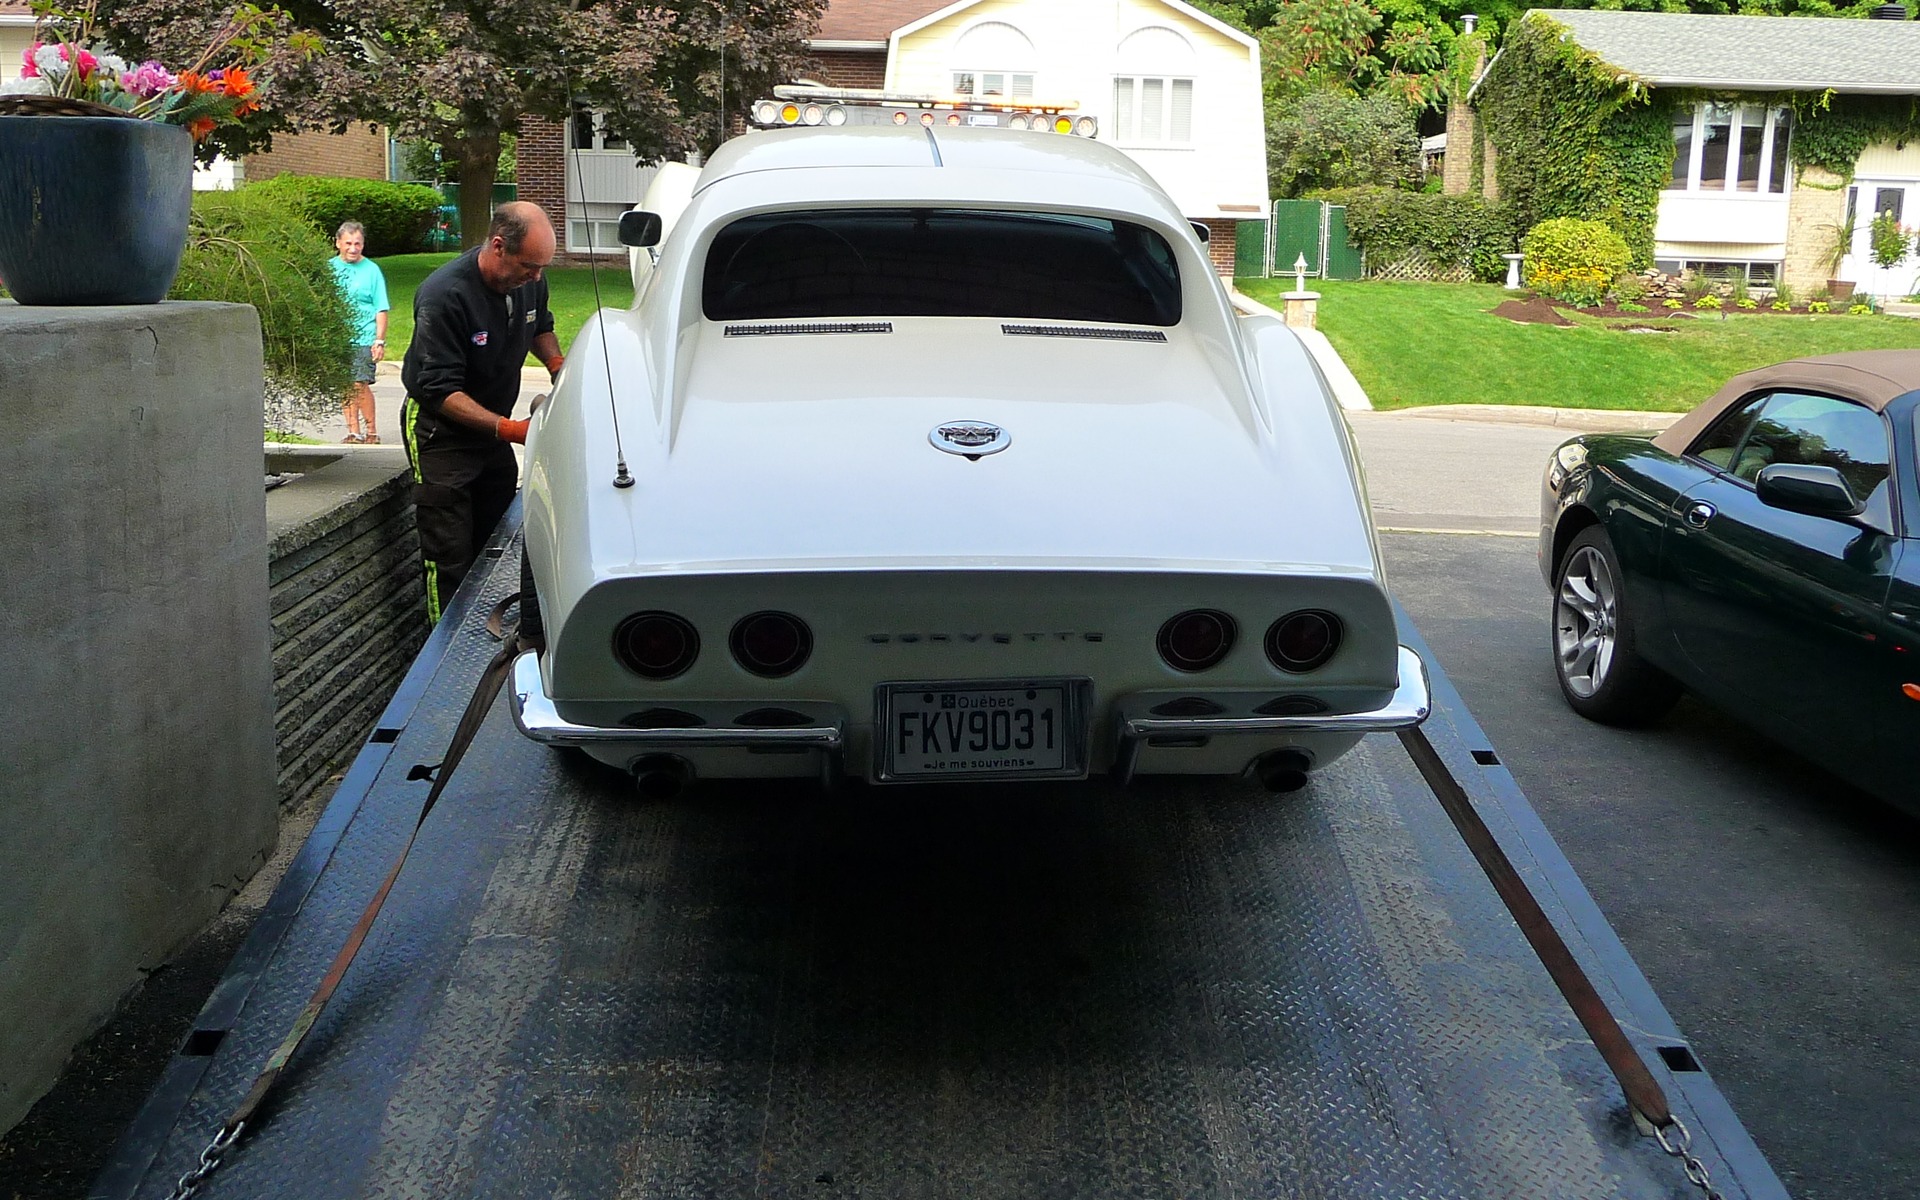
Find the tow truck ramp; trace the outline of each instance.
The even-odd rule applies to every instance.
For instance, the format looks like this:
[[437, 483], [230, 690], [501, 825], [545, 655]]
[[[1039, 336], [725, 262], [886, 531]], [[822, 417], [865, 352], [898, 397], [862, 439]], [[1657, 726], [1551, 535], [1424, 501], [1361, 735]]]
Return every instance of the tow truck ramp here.
[[[1575, 1200], [1703, 1195], [1632, 1119], [1613, 1079], [1398, 743], [1378, 735], [1291, 796], [1213, 782], [851, 789], [835, 796], [793, 783], [705, 785], [671, 802], [643, 802], [621, 775], [518, 737], [502, 699], [430, 818], [363, 951], [261, 1114], [194, 1195], [212, 1198], [1182, 1197]], [[520, 578], [511, 518], [424, 651], [91, 1195], [98, 1200], [168, 1197], [282, 1039], [406, 840], [428, 786], [409, 769], [438, 761], [494, 644], [483, 616]], [[1405, 635], [1432, 667], [1435, 709], [1426, 731], [1664, 1086], [1721, 1196], [1773, 1200], [1786, 1193], [1561, 855], [1403, 613]]]

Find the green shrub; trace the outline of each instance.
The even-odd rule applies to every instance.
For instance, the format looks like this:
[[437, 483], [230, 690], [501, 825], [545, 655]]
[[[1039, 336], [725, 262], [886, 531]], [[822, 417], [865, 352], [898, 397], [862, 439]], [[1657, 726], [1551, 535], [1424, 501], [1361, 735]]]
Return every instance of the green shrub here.
[[1623, 301], [1618, 304], [1619, 309], [1622, 311], [1638, 313], [1651, 311], [1646, 305], [1631, 301]]
[[1298, 197], [1308, 190], [1367, 186], [1414, 187], [1420, 179], [1421, 149], [1414, 108], [1398, 98], [1381, 93], [1358, 95], [1342, 90], [1311, 92], [1273, 104], [1267, 113], [1267, 157], [1272, 195], [1284, 198]]
[[1875, 264], [1883, 268], [1894, 268], [1908, 256], [1914, 240], [1913, 233], [1904, 227], [1889, 213], [1879, 213], [1870, 224], [1869, 236], [1871, 257]]
[[1758, 301], [1749, 296], [1740, 298], [1736, 300], [1736, 307], [1743, 310], [1752, 311], [1757, 310], [1759, 306]]
[[1847, 311], [1852, 315], [1872, 315], [1874, 310], [1870, 304], [1866, 303], [1855, 303], [1850, 306]]
[[1790, 285], [1781, 279], [1775, 286], [1773, 295], [1774, 303], [1773, 307], [1779, 309], [1783, 303], [1788, 310], [1796, 303], [1796, 296]]
[[1630, 303], [1637, 303], [1645, 298], [1647, 291], [1646, 281], [1640, 276], [1632, 273], [1623, 273], [1614, 280], [1610, 293], [1615, 301], [1623, 306]]
[[1709, 293], [1697, 297], [1693, 302], [1694, 309], [1715, 310], [1722, 308], [1722, 300], [1718, 295]]
[[331, 242], [338, 227], [345, 221], [359, 221], [366, 229], [366, 256], [377, 258], [422, 250], [444, 199], [437, 190], [428, 186], [367, 180], [291, 175], [280, 175], [250, 186], [246, 189], [266, 192], [297, 211]]
[[1814, 299], [1809, 302], [1806, 310], [1810, 313], [1826, 313], [1830, 311], [1830, 302], [1824, 299]]
[[1769, 306], [1773, 311], [1780, 312], [1788, 312], [1792, 310], [1792, 305], [1789, 301], [1782, 299], [1775, 299]]
[[1668, 309], [1678, 309], [1682, 307], [1683, 303], [1681, 299], [1668, 297], [1662, 301], [1662, 306]]
[[1528, 231], [1522, 242], [1528, 286], [1547, 296], [1583, 306], [1596, 305], [1609, 286], [1629, 265], [1630, 257], [1625, 241], [1612, 228], [1600, 222], [1562, 216], [1541, 222]]
[[1507, 207], [1474, 194], [1442, 195], [1376, 187], [1316, 191], [1315, 198], [1345, 206], [1348, 234], [1374, 264], [1389, 264], [1413, 258], [1437, 267], [1463, 269], [1482, 282], [1499, 282], [1507, 270], [1501, 255], [1513, 249], [1515, 234]]
[[349, 307], [328, 264], [335, 251], [330, 241], [275, 196], [250, 187], [231, 192], [211, 191], [194, 194], [185, 255], [169, 299], [222, 301], [252, 305], [258, 312], [262, 330], [268, 424], [278, 428], [290, 425], [293, 417], [314, 414], [336, 405], [351, 381], [352, 343]]

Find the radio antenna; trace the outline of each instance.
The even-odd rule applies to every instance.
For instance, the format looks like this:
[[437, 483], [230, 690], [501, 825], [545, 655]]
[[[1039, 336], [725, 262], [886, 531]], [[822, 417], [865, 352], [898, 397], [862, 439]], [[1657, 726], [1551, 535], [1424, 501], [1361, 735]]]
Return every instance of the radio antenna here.
[[[589, 210], [576, 128], [571, 107], [575, 102], [571, 84], [570, 68], [563, 41], [560, 56], [569, 107], [569, 119], [564, 127], [571, 146], [575, 176], [578, 182], [583, 223], [587, 237], [590, 276], [595, 301], [596, 321], [606, 378], [608, 402], [616, 446], [616, 474], [612, 485], [618, 489], [631, 488], [635, 482], [626, 463], [614, 389], [614, 384], [604, 319], [598, 316], [602, 303], [597, 271], [597, 248], [595, 244], [595, 223]], [[568, 200], [563, 171], [563, 228], [566, 223]], [[590, 125], [597, 122], [593, 109], [585, 109]]]

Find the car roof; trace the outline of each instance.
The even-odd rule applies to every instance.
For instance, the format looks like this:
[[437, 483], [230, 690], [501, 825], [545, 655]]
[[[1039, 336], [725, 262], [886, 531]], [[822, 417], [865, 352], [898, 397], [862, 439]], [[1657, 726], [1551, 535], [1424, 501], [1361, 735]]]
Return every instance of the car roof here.
[[1718, 393], [1653, 439], [1653, 445], [1677, 456], [1727, 409], [1756, 392], [1786, 388], [1833, 395], [1856, 401], [1879, 413], [1899, 397], [1920, 389], [1920, 350], [1871, 350], [1801, 358], [1763, 367], [1734, 376]]
[[702, 172], [701, 190], [722, 180], [756, 172], [823, 167], [994, 169], [1069, 175], [1085, 179], [1120, 180], [1160, 191], [1154, 177], [1115, 148], [1077, 135], [993, 129], [880, 125], [876, 126], [804, 127], [756, 131], [728, 140], [714, 154]]

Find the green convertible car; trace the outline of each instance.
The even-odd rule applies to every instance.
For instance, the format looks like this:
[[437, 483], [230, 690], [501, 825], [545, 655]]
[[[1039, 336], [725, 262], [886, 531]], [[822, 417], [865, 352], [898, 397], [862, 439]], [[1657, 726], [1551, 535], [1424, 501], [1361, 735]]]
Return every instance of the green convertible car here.
[[1683, 686], [1864, 788], [1920, 814], [1920, 355], [1920, 351], [1868, 351], [1790, 361], [1743, 374], [1658, 436], [1584, 435], [1555, 450], [1544, 481], [1539, 562], [1553, 593], [1552, 650], [1562, 692], [1577, 713], [1612, 724], [1647, 723], [1667, 713]]

